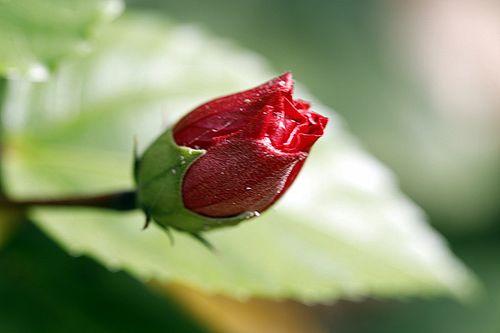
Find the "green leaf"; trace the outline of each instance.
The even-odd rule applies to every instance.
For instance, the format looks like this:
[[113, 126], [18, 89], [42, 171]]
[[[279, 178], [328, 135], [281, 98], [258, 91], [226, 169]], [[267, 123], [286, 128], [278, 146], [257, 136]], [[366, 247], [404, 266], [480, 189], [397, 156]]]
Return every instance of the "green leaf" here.
[[[256, 296], [295, 299], [308, 302], [330, 302], [339, 298], [392, 297], [445, 294], [463, 297], [471, 291], [475, 282], [468, 270], [452, 255], [442, 238], [429, 227], [422, 212], [399, 191], [391, 173], [363, 150], [332, 111], [313, 101], [314, 109], [331, 117], [328, 133], [316, 146], [297, 181], [278, 204], [260, 217], [236, 227], [209, 232], [206, 236], [217, 248], [216, 255], [188, 236], [176, 233], [174, 246], [157, 226], [142, 232], [143, 216], [140, 212], [127, 214], [87, 209], [35, 209], [31, 215], [38, 225], [70, 252], [87, 254], [112, 269], [124, 269], [140, 279], [179, 281], [210, 291], [238, 297]], [[135, 135], [143, 148], [164, 130], [160, 123], [170, 122], [205, 100], [260, 84], [273, 76], [263, 59], [226, 41], [215, 38], [192, 26], [166, 24], [147, 16], [123, 18], [108, 28], [99, 40], [96, 52], [86, 59], [77, 59], [64, 65], [51, 82], [36, 86], [14, 85], [11, 99], [31, 101], [24, 108], [12, 101], [7, 117], [12, 130], [7, 169], [10, 191], [17, 196], [47, 195], [96, 192], [131, 186], [132, 142]], [[309, 98], [299, 88], [298, 97]]]
[[88, 38], [100, 24], [113, 18], [120, 12], [123, 6], [120, 0], [78, 0], [74, 1], [60, 0], [7, 0], [0, 2], [0, 75], [12, 77], [25, 77], [36, 81], [45, 80], [48, 76], [50, 71], [61, 58], [69, 52], [76, 49], [84, 50], [89, 47], [86, 42]]

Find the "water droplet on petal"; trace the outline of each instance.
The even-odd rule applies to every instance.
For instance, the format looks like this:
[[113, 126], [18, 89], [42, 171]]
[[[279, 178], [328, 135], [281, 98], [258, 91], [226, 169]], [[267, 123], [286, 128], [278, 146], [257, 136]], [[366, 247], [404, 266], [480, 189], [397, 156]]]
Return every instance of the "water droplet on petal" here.
[[245, 218], [248, 219], [255, 217], [261, 216], [259, 215], [261, 214], [257, 211], [253, 211], [251, 212], [247, 212]]

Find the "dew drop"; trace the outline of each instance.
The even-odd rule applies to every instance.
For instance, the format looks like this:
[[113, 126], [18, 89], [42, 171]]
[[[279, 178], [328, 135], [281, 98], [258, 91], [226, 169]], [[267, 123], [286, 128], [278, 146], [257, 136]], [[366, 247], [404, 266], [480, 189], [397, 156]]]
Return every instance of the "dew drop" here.
[[249, 104], [247, 103], [251, 103], [251, 100], [249, 99], [244, 99], [244, 101], [242, 102]]
[[253, 189], [252, 188], [248, 186], [244, 189], [249, 190]]
[[176, 169], [172, 169], [171, 172], [172, 174], [176, 174], [177, 170]]
[[245, 218], [247, 219], [251, 219], [251, 218], [260, 216], [260, 213], [257, 211], [250, 211], [252, 212], [247, 212]]

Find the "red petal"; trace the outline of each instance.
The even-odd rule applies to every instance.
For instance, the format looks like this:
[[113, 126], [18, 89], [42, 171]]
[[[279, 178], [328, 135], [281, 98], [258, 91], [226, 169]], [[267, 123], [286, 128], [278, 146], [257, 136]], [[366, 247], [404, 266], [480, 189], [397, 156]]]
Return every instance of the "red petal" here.
[[192, 147], [196, 147], [207, 149], [212, 143], [212, 139], [218, 136], [225, 135], [234, 132], [243, 128], [248, 124], [254, 122], [256, 118], [260, 117], [262, 108], [267, 104], [274, 105], [269, 101], [276, 94], [283, 94], [291, 97], [293, 90], [293, 81], [290, 73], [286, 73], [255, 88], [245, 91], [223, 97], [210, 101], [198, 107], [188, 114], [177, 123], [174, 129], [174, 137], [177, 144]]
[[204, 156], [194, 162], [185, 175], [183, 185], [183, 199], [186, 207], [200, 214], [215, 217], [224, 217], [237, 215], [247, 211], [255, 211], [260, 212], [264, 210], [279, 198], [289, 184], [288, 178], [294, 169], [294, 175], [299, 171], [294, 167], [306, 158], [306, 154], [302, 153], [287, 154], [276, 150], [268, 140], [249, 141], [238, 138], [231, 138], [222, 141], [211, 147]]

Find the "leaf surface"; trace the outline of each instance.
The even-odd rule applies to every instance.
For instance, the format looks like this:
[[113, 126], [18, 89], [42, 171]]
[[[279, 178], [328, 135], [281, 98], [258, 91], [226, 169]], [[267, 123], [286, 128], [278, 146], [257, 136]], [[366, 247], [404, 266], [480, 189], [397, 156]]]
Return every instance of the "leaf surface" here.
[[[441, 237], [428, 226], [424, 214], [400, 192], [390, 171], [366, 153], [349, 133], [338, 116], [313, 100], [314, 110], [331, 118], [328, 133], [314, 148], [296, 183], [278, 204], [260, 217], [236, 227], [209, 232], [206, 236], [218, 249], [214, 254], [187, 236], [175, 232], [175, 246], [171, 245], [167, 236], [157, 226], [141, 232], [144, 216], [140, 213], [118, 213], [87, 209], [35, 209], [31, 216], [42, 229], [71, 253], [90, 255], [111, 269], [122, 269], [143, 280], [179, 281], [209, 291], [242, 298], [254, 296], [273, 298], [290, 298], [307, 302], [332, 302], [339, 298], [423, 296], [441, 294], [463, 297], [473, 289], [474, 279], [465, 267], [454, 257]], [[142, 149], [181, 115], [206, 100], [257, 85], [275, 75], [261, 57], [207, 34], [194, 26], [169, 24], [154, 20], [149, 16], [123, 17], [104, 31], [92, 56], [65, 63], [50, 82], [37, 86], [16, 84], [10, 98], [30, 100], [24, 107], [12, 102], [7, 117], [12, 130], [7, 167], [10, 192], [19, 197], [90, 193], [132, 187], [132, 140], [136, 135]], [[311, 100], [300, 88], [296, 96]]]
[[0, 75], [16, 78], [20, 77], [38, 81], [46, 80], [50, 71], [60, 60], [64, 55], [77, 50], [84, 51], [89, 48], [88, 39], [102, 23], [110, 20], [120, 13], [123, 6], [121, 0], [78, 0], [74, 1], [58, 0], [5, 0], [0, 2]]

